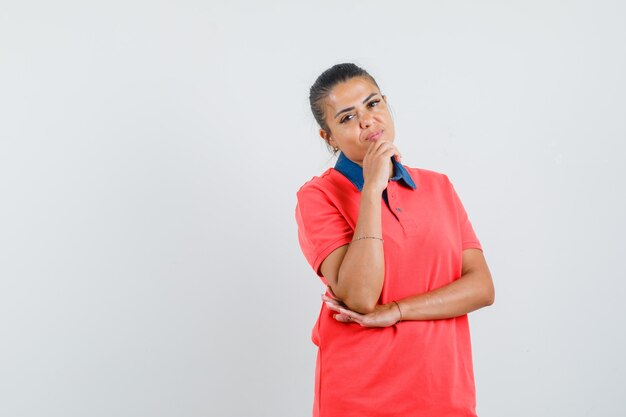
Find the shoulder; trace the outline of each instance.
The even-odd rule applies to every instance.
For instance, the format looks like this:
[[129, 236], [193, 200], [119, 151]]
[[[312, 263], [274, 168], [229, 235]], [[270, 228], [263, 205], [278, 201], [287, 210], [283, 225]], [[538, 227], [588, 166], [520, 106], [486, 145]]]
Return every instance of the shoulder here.
[[332, 168], [328, 168], [325, 172], [318, 176], [314, 176], [309, 180], [304, 183], [299, 189], [297, 193], [301, 193], [303, 190], [305, 191], [309, 189], [323, 188], [328, 185], [329, 179], [329, 175], [331, 175]]
[[329, 168], [325, 172], [318, 176], [313, 177], [302, 185], [298, 190], [296, 194], [299, 202], [311, 198], [318, 198], [324, 195], [329, 196], [335, 194], [345, 187], [347, 179], [341, 174], [333, 168]]
[[446, 174], [437, 171], [421, 168], [417, 168], [406, 166], [405, 167], [419, 188], [424, 188], [429, 189], [435, 187], [447, 187], [451, 186], [451, 182], [449, 178]]

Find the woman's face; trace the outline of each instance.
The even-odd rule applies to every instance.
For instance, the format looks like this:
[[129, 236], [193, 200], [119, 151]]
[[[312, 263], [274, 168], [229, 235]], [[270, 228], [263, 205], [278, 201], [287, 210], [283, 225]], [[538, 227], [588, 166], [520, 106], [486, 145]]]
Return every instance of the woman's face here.
[[320, 130], [320, 134], [331, 146], [339, 148], [347, 158], [362, 166], [363, 159], [370, 145], [374, 142], [380, 140], [393, 141], [395, 136], [394, 124], [386, 102], [386, 97], [382, 95], [374, 83], [365, 77], [356, 77], [335, 86], [331, 91], [325, 102], [326, 122], [331, 132]]

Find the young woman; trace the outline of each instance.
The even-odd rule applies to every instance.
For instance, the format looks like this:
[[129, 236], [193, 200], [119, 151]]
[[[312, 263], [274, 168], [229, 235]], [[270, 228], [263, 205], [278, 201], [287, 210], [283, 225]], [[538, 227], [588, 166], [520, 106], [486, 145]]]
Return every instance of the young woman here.
[[405, 166], [400, 163], [400, 153], [394, 144], [394, 125], [387, 103], [376, 82], [366, 71], [353, 64], [338, 64], [321, 74], [310, 89], [311, 109], [320, 127], [320, 135], [338, 156], [335, 167], [305, 183], [297, 193], [296, 215], [300, 246], [306, 258], [327, 287], [319, 317], [313, 331], [313, 341], [318, 347], [313, 415], [317, 417], [452, 416], [475, 416], [475, 393], [469, 329], [467, 313], [494, 303], [494, 287], [481, 247], [462, 204], [447, 176], [433, 171]]
[[339, 64], [322, 73], [311, 87], [310, 96], [311, 110], [320, 127], [320, 135], [338, 156], [337, 165], [300, 187], [296, 212], [299, 242], [305, 257], [328, 288], [313, 333], [313, 341], [318, 347], [313, 415], [317, 417], [452, 416], [476, 416], [474, 380], [467, 313], [493, 303], [495, 289], [479, 242], [461, 202], [448, 178], [443, 174], [400, 164], [400, 153], [394, 144], [395, 132], [386, 97], [381, 93], [375, 80], [364, 70], [353, 64]]

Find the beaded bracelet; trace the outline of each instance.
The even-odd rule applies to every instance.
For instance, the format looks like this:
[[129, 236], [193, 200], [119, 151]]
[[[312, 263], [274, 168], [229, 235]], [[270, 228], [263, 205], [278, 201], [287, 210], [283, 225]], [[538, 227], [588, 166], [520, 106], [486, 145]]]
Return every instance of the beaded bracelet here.
[[363, 236], [352, 240], [355, 241], [356, 241], [364, 239], [374, 239], [379, 240], [384, 243], [384, 240], [382, 238], [371, 236]]

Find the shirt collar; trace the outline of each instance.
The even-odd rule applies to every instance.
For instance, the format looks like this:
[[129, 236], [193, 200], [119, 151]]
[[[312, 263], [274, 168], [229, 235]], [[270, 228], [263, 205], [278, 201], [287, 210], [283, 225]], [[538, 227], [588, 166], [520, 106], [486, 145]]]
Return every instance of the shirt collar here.
[[[360, 192], [363, 190], [364, 180], [362, 167], [349, 159], [342, 153], [340, 153], [334, 168], [342, 174], [354, 184]], [[390, 180], [402, 183], [412, 189], [416, 189], [416, 184], [406, 168], [400, 163], [393, 158], [392, 161], [394, 168], [393, 176]]]

